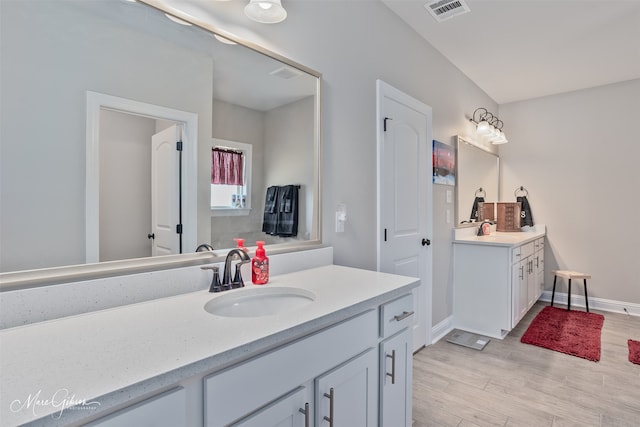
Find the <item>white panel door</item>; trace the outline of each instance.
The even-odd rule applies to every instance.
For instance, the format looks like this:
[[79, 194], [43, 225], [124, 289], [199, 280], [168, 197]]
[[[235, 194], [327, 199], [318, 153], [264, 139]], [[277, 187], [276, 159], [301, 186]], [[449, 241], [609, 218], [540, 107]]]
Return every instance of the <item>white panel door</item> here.
[[151, 189], [152, 215], [152, 256], [175, 254], [180, 253], [180, 236], [177, 232], [177, 226], [180, 220], [179, 155], [176, 145], [180, 138], [180, 130], [176, 124], [152, 136], [152, 142]]
[[380, 364], [382, 368], [380, 380], [380, 414], [381, 426], [411, 427], [412, 423], [412, 370], [413, 366], [412, 351], [410, 343], [410, 330], [406, 329], [398, 334], [386, 340], [380, 344]]
[[378, 426], [378, 369], [377, 352], [371, 349], [339, 367], [319, 377], [315, 381], [316, 415], [316, 426], [351, 427], [371, 427]]
[[430, 342], [431, 316], [431, 259], [430, 240], [432, 224], [431, 207], [432, 182], [431, 171], [432, 142], [431, 137], [431, 108], [379, 81], [378, 92], [378, 102], [380, 126], [378, 155], [379, 155], [379, 271], [421, 278], [421, 285], [414, 289], [414, 310], [417, 314], [413, 330], [413, 351], [418, 349]]

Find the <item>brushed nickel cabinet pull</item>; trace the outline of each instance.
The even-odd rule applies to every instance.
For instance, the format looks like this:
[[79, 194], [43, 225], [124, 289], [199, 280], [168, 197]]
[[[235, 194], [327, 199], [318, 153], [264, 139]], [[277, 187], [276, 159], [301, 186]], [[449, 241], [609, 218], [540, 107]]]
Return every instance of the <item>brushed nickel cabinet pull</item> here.
[[304, 427], [310, 427], [310, 418], [309, 403], [305, 403], [305, 409], [299, 408], [299, 412], [303, 414], [304, 414]]
[[414, 314], [414, 311], [403, 311], [403, 313], [399, 315], [395, 315], [394, 318], [397, 321], [401, 321], [410, 316]]
[[329, 417], [325, 416], [324, 415], [323, 419], [329, 422], [329, 427], [333, 427], [334, 423], [334, 388], [330, 388], [330, 390], [329, 394], [325, 393], [324, 392], [324, 397], [325, 397], [329, 399]]
[[395, 359], [396, 353], [395, 349], [393, 349], [391, 355], [387, 354], [386, 355], [387, 358], [391, 358], [392, 365], [391, 368], [391, 373], [386, 372], [386, 375], [391, 377], [391, 385], [395, 384]]

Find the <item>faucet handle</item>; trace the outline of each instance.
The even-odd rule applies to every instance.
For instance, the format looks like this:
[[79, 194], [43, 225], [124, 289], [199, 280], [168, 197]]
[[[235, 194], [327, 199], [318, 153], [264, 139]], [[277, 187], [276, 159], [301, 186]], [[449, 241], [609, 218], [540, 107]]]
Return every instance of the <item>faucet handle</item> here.
[[237, 263], [236, 262], [235, 269], [235, 274], [233, 279], [232, 288], [240, 288], [245, 286], [244, 283], [241, 272], [241, 267], [245, 264], [249, 262], [250, 261], [244, 261], [244, 260]]
[[217, 266], [205, 266], [200, 268], [203, 270], [211, 270], [213, 271], [213, 275], [211, 284], [209, 290], [210, 293], [215, 293], [220, 292], [223, 290], [220, 282], [219, 271], [219, 267]]

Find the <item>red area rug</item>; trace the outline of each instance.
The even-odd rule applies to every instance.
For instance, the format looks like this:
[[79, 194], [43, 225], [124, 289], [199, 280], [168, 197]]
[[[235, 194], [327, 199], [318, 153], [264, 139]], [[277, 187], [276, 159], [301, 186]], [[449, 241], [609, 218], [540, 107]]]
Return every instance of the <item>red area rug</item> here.
[[600, 361], [601, 343], [601, 331], [605, 316], [599, 314], [580, 311], [570, 311], [555, 307], [547, 306], [534, 318], [526, 332], [521, 338], [521, 342], [534, 345], [594, 361]]
[[628, 340], [629, 355], [628, 357], [630, 362], [640, 365], [640, 341], [636, 341], [631, 339]]

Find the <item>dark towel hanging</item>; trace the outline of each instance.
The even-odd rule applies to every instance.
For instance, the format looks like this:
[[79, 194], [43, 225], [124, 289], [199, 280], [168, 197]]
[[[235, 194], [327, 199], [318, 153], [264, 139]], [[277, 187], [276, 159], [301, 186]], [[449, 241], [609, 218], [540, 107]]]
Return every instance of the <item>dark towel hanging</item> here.
[[478, 210], [479, 206], [477, 205], [481, 202], [484, 202], [484, 197], [480, 197], [476, 196], [473, 203], [470, 219], [473, 221], [473, 220], [477, 221], [478, 219]]
[[278, 216], [276, 232], [277, 236], [290, 237], [296, 236], [298, 231], [298, 190], [299, 186], [295, 185], [288, 185], [280, 188], [279, 192]]
[[285, 237], [292, 237], [297, 236], [298, 230], [298, 223], [299, 185], [289, 185], [285, 186], [272, 186], [267, 189], [263, 219], [262, 231], [268, 234]]
[[521, 210], [520, 215], [521, 223], [521, 227], [528, 226], [534, 226], [530, 205], [526, 196], [516, 196], [516, 200], [521, 203]]
[[269, 186], [266, 192], [262, 231], [268, 234], [275, 235], [277, 231], [277, 223], [278, 217], [277, 206], [279, 187], [277, 186]]
[[528, 226], [533, 226], [534, 224], [530, 205], [527, 198], [528, 194], [528, 190], [522, 186], [520, 186], [513, 192], [516, 197], [516, 201], [521, 204], [520, 219], [521, 219], [520, 223], [521, 227]]

